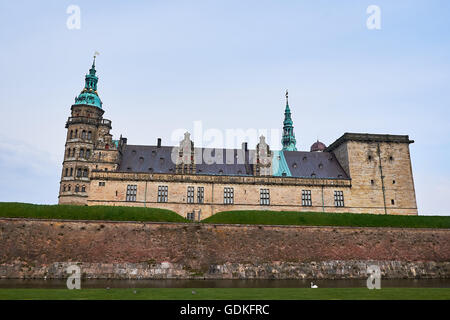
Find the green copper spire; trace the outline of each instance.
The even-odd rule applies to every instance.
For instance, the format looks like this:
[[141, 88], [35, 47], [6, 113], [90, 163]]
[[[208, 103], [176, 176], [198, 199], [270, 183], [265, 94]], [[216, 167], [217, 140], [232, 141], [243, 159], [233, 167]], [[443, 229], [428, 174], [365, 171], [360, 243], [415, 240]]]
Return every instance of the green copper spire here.
[[291, 118], [291, 113], [288, 102], [288, 90], [286, 90], [286, 106], [284, 114], [283, 129], [282, 146], [282, 150], [285, 151], [297, 151], [296, 145], [296, 141], [294, 131], [293, 122]]
[[96, 75], [95, 63], [96, 55], [94, 55], [93, 62], [88, 74], [85, 77], [85, 86], [78, 97], [75, 98], [75, 105], [90, 105], [95, 106], [102, 109], [102, 103], [98, 95], [97, 90], [98, 77]]

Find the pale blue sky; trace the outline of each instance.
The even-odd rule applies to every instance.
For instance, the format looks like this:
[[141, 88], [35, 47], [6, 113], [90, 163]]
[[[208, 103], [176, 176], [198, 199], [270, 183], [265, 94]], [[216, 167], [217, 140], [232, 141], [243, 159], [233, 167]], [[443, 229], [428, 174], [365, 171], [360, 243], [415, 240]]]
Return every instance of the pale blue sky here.
[[[416, 142], [410, 146], [419, 214], [450, 214], [450, 110], [450, 1], [331, 1], [233, 1], [8, 1], [1, 0], [0, 5], [0, 71], [0, 172], [0, 200], [56, 204], [66, 135], [64, 126], [74, 99], [84, 85], [84, 75], [89, 69], [94, 50], [101, 53], [97, 61], [99, 95], [104, 103], [105, 117], [113, 121], [113, 134], [126, 136], [130, 144], [153, 144], [161, 136], [164, 144], [172, 144], [170, 138], [175, 129], [183, 128], [192, 131], [194, 121], [201, 120], [205, 129], [281, 128], [284, 105], [284, 89], [289, 88], [290, 102], [299, 149], [307, 150], [317, 137], [328, 145], [345, 132], [407, 134]], [[72, 3], [81, 8], [81, 30], [70, 30], [66, 28], [67, 8]], [[368, 30], [366, 8], [373, 3], [381, 8], [381, 30]]]

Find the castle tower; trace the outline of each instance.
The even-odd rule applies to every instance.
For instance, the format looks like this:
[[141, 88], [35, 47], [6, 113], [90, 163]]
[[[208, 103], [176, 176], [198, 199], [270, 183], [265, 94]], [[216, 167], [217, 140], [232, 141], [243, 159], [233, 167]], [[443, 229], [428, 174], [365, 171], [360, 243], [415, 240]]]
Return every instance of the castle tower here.
[[95, 61], [95, 56], [89, 72], [85, 77], [85, 86], [79, 95], [75, 98], [75, 102], [71, 107], [71, 114], [66, 123], [67, 133], [62, 173], [61, 177], [59, 197], [59, 204], [76, 204], [83, 205], [87, 204], [87, 199], [89, 192], [90, 174], [92, 170], [116, 170], [118, 161], [118, 147], [117, 142], [112, 140], [111, 129], [111, 121], [103, 118], [103, 114], [102, 103], [97, 92], [98, 77], [96, 76]]
[[297, 151], [296, 145], [296, 141], [294, 131], [293, 122], [291, 118], [291, 113], [288, 102], [288, 92], [286, 89], [286, 106], [284, 114], [283, 129], [282, 146], [282, 150], [285, 151]]

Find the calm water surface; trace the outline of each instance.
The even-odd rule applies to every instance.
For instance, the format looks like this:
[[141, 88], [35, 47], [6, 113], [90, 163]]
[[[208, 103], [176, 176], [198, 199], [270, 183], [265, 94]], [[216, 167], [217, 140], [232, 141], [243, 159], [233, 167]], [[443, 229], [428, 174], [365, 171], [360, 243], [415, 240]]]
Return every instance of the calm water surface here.
[[[82, 280], [81, 284], [82, 288], [181, 288], [303, 288], [310, 287], [310, 280], [176, 280], [172, 279], [156, 280], [107, 280], [100, 279], [96, 280]], [[450, 288], [450, 279], [381, 279], [381, 287], [411, 287]], [[31, 279], [27, 280], [17, 279], [0, 279], [0, 288], [66, 288], [66, 280], [53, 280]], [[322, 288], [366, 287], [366, 280], [317, 280], [312, 282]]]

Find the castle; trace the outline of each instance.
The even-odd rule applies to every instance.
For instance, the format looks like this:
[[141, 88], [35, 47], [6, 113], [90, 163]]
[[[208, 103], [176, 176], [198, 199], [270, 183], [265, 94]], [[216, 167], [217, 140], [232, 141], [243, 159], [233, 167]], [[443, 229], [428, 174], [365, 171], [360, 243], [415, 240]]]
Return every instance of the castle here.
[[409, 144], [414, 142], [406, 135], [346, 133], [327, 147], [317, 140], [308, 151], [297, 151], [287, 92], [283, 126], [282, 151], [271, 150], [264, 137], [260, 137], [259, 143], [251, 150], [245, 141], [239, 149], [215, 149], [195, 147], [188, 132], [178, 146], [163, 146], [159, 138], [156, 145], [130, 145], [124, 137], [114, 141], [111, 133], [111, 121], [103, 118], [104, 110], [97, 91], [98, 78], [96, 73], [94, 56], [93, 64], [85, 78], [85, 86], [71, 107], [71, 114], [66, 123], [67, 135], [59, 195], [59, 204], [130, 206], [153, 207], [169, 209], [191, 220], [201, 220], [221, 211], [238, 210], [252, 210], [342, 212], [403, 215], [418, 215], [409, 148]]

